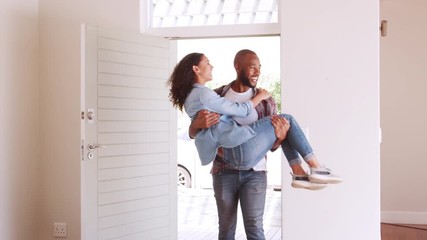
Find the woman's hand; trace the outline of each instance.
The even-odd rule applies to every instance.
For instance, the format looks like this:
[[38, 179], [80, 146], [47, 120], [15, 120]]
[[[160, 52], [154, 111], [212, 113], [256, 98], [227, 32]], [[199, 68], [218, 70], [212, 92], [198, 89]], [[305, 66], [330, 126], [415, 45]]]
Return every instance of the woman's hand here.
[[258, 96], [263, 100], [270, 98], [272, 96], [271, 93], [269, 93], [266, 89], [260, 88], [257, 89], [257, 95], [255, 96]]
[[261, 101], [267, 99], [271, 97], [271, 95], [267, 90], [260, 88], [257, 89], [257, 93], [251, 100], [252, 102], [254, 107], [258, 105]]

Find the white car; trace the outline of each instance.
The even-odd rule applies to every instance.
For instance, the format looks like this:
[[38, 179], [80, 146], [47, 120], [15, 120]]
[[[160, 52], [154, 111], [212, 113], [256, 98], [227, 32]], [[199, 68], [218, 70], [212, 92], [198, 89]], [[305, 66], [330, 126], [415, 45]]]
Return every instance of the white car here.
[[178, 164], [177, 168], [178, 180], [178, 186], [181, 186], [190, 188], [212, 188], [212, 181], [210, 171], [211, 165], [202, 166], [200, 161], [198, 155], [194, 142], [194, 140], [189, 138], [188, 133], [188, 129], [183, 128], [178, 130], [177, 149], [177, 160]]
[[[178, 186], [190, 188], [212, 188], [212, 177], [210, 173], [211, 164], [202, 167], [194, 142], [194, 140], [189, 138], [188, 133], [188, 129], [184, 127], [178, 130], [177, 151], [177, 160], [178, 164], [177, 168]], [[282, 151], [279, 149], [274, 152], [269, 152], [267, 157], [268, 161], [267, 167], [268, 169], [268, 185], [272, 186], [276, 188], [280, 188], [281, 182], [281, 157]], [[282, 163], [287, 165], [287, 162]]]

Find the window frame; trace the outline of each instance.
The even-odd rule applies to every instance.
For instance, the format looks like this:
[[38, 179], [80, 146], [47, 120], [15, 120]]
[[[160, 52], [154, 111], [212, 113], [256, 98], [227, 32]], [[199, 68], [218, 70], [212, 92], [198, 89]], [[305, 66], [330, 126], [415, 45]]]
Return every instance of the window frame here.
[[275, 36], [280, 35], [280, 21], [281, 17], [280, 10], [281, 1], [278, 1], [278, 23], [266, 23], [227, 25], [220, 25], [177, 27], [169, 27], [153, 28], [151, 27], [152, 19], [152, 11], [151, 0], [140, 0], [140, 32], [146, 34], [156, 36], [160, 36], [173, 39], [184, 38], [200, 38], [223, 37], [229, 37], [260, 36]]

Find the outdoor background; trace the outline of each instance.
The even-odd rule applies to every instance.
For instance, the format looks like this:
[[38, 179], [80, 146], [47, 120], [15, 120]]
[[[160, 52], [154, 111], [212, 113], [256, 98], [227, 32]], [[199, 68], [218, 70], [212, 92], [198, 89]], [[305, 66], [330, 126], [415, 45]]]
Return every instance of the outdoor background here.
[[[242, 49], [249, 49], [256, 52], [261, 62], [261, 74], [258, 82], [258, 86], [266, 89], [272, 93], [278, 105], [279, 112], [281, 106], [280, 95], [280, 37], [248, 37], [244, 38], [226, 38], [204, 39], [179, 40], [177, 44], [177, 61], [179, 61], [186, 55], [192, 52], [197, 52], [204, 53], [208, 58], [213, 66], [213, 80], [206, 85], [211, 88], [215, 88], [229, 83], [236, 78], [236, 75], [233, 62], [235, 54]], [[194, 142], [187, 138], [187, 132], [190, 121], [186, 113], [178, 112], [178, 163], [185, 164], [187, 168], [192, 169], [193, 183], [194, 187], [211, 187], [211, 183], [210, 166], [202, 167], [199, 160], [194, 146]], [[281, 181], [280, 173], [280, 161], [281, 152], [277, 151], [274, 153], [269, 154], [268, 169], [268, 185], [280, 185]]]

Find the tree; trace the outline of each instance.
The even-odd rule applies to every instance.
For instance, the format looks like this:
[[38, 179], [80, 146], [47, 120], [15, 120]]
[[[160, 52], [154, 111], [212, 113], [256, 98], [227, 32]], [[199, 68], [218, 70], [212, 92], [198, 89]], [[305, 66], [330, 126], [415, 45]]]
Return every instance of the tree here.
[[277, 104], [277, 107], [278, 115], [281, 111], [281, 88], [280, 79], [276, 76], [272, 74], [268, 75], [263, 76], [262, 81], [260, 81], [259, 86], [260, 87], [265, 89], [271, 93], [273, 98], [275, 99]]

